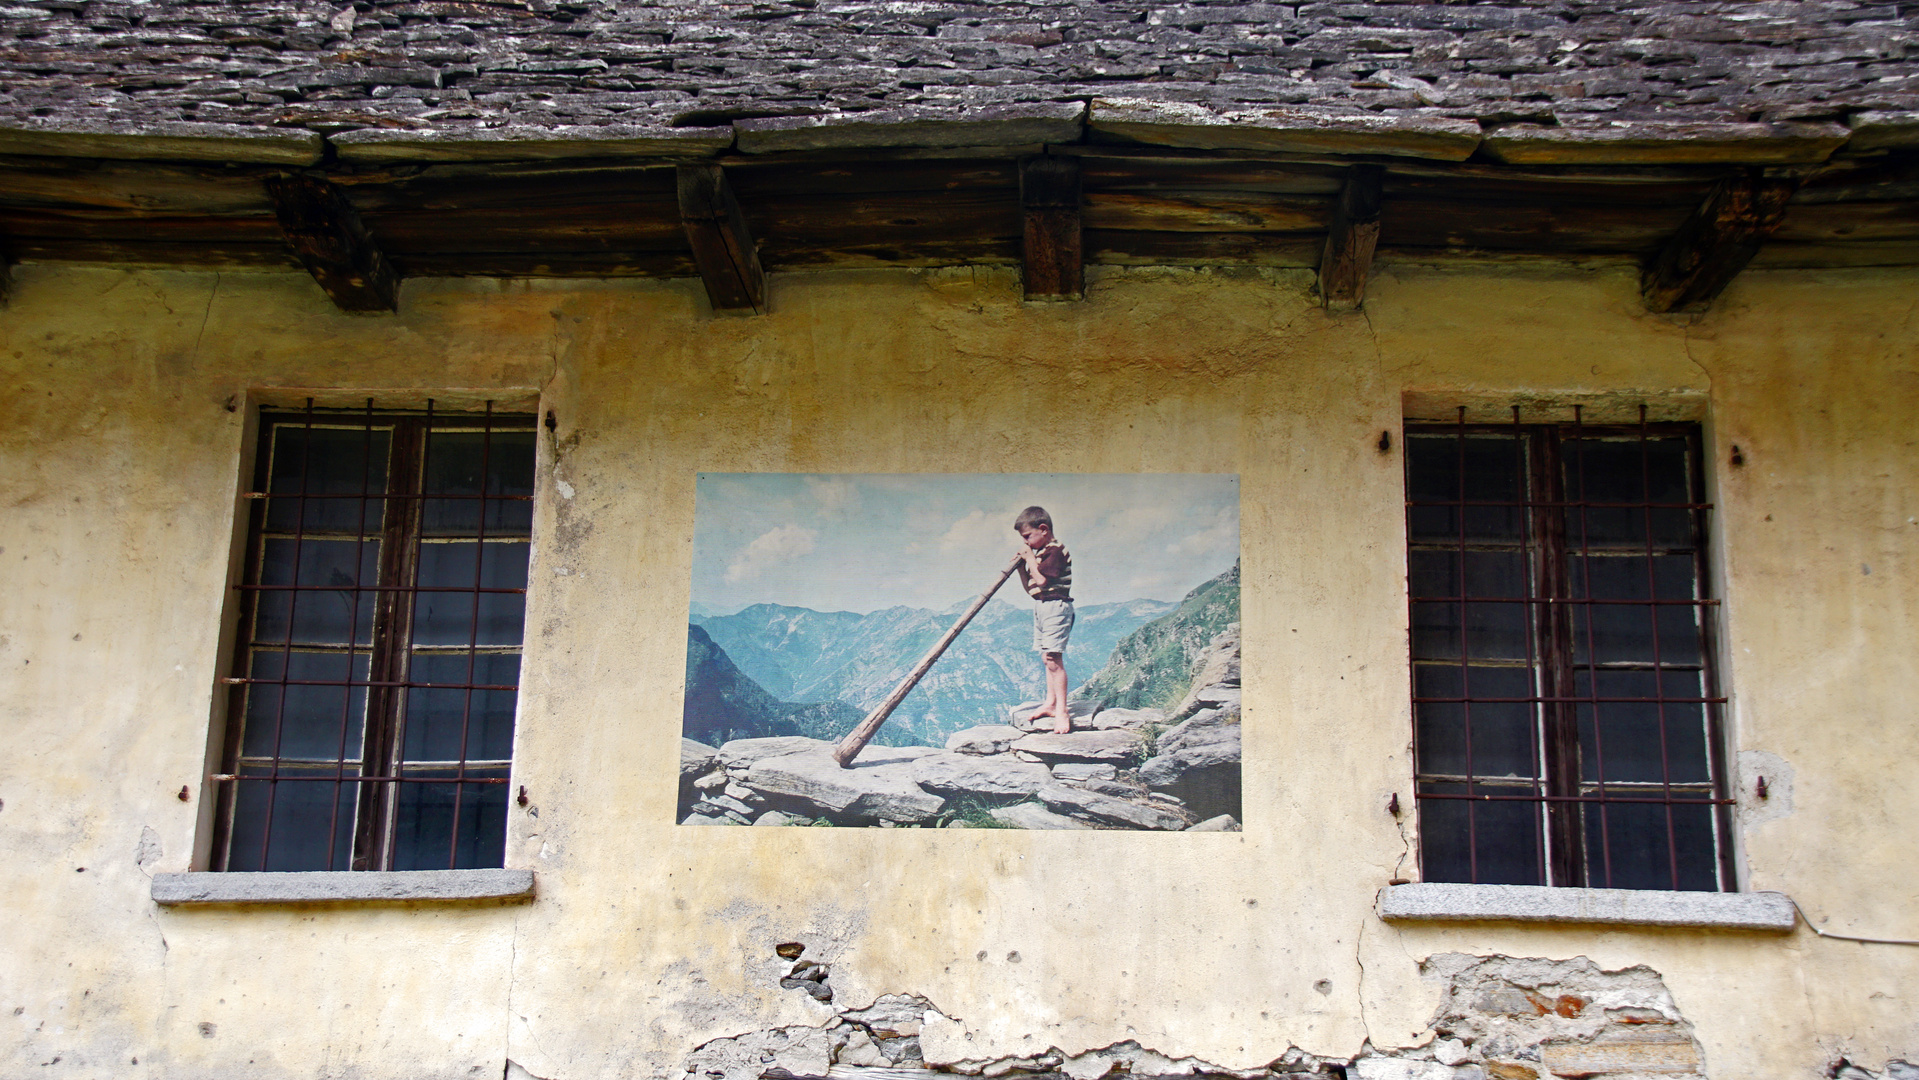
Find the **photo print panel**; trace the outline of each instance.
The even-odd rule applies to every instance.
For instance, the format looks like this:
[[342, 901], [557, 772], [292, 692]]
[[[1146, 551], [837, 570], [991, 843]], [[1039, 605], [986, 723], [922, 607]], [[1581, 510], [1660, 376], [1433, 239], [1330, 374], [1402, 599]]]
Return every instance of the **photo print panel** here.
[[1229, 474], [708, 474], [698, 475], [677, 820], [680, 824], [1034, 829], [1237, 830], [1241, 816], [1239, 482]]

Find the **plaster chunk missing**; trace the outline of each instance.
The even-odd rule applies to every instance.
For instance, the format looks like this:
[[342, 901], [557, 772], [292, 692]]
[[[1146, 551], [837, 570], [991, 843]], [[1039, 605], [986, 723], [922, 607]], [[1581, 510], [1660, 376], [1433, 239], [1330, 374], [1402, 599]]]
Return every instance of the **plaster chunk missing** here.
[[[1585, 956], [1559, 960], [1439, 954], [1422, 963], [1424, 973], [1446, 979], [1446, 989], [1431, 1025], [1437, 1037], [1427, 1046], [1389, 1053], [1368, 1052], [1355, 1061], [1352, 1075], [1377, 1080], [1404, 1076], [1409, 1080], [1465, 1080], [1469, 1076], [1519, 1080], [1652, 1075], [1680, 1077], [1705, 1075], [1703, 1055], [1690, 1024], [1680, 1013], [1658, 972], [1643, 965], [1605, 972]], [[1383, 1063], [1430, 1059], [1432, 1069], [1403, 1073]]]
[[[1690, 1022], [1681, 1015], [1659, 973], [1644, 965], [1608, 972], [1583, 956], [1565, 960], [1438, 954], [1422, 963], [1422, 973], [1445, 984], [1428, 1043], [1387, 1050], [1365, 1044], [1354, 1058], [1320, 1057], [1290, 1046], [1262, 1068], [1233, 1069], [1190, 1057], [1173, 1058], [1129, 1040], [1071, 1055], [1058, 1048], [988, 1059], [926, 1061], [918, 1039], [923, 1030], [957, 1023], [917, 995], [885, 995], [864, 1009], [841, 1009], [823, 1027], [785, 1027], [713, 1041], [689, 1056], [684, 1080], [900, 1080], [903, 1069], [935, 1076], [1048, 1077], [1052, 1080], [1098, 1080], [1171, 1076], [1251, 1080], [1302, 1080], [1307, 1077], [1343, 1077], [1347, 1080], [1576, 1080], [1632, 1076], [1704, 1080], [1704, 1057]], [[1883, 1077], [1849, 1065], [1854, 1080], [1919, 1080], [1889, 1066]]]

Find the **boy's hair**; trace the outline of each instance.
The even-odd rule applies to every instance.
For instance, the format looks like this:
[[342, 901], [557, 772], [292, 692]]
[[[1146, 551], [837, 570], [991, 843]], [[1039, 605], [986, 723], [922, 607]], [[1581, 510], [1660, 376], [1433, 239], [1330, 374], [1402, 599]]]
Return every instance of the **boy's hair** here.
[[1034, 505], [1026, 508], [1017, 516], [1013, 526], [1016, 532], [1031, 527], [1044, 526], [1049, 532], [1053, 529], [1053, 523], [1049, 514], [1042, 507]]

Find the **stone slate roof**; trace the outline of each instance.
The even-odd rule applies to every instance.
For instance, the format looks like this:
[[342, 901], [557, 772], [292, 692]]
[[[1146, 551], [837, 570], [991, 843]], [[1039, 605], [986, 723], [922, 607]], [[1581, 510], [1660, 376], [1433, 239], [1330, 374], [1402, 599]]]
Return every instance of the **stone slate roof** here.
[[1011, 104], [1121, 98], [1232, 112], [1277, 106], [1331, 116], [1585, 127], [1621, 120], [1703, 123], [1849, 120], [1858, 114], [1919, 111], [1919, 4], [1815, 0], [1749, 2], [1540, 0], [1493, 3], [1209, 3], [1118, 0], [379, 0], [332, 4], [285, 0], [0, 0], [0, 123], [39, 130], [166, 128], [181, 121], [334, 134], [355, 129], [426, 130], [484, 138], [489, 128], [721, 127], [743, 118], [900, 110], [938, 117]]

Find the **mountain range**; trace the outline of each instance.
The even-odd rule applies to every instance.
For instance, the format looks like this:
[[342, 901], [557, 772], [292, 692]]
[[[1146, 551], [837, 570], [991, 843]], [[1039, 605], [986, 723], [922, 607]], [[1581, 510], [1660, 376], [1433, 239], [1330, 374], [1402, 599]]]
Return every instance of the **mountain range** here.
[[1229, 571], [1199, 585], [1170, 611], [1144, 625], [1116, 644], [1106, 664], [1073, 695], [1107, 708], [1154, 708], [1172, 710], [1189, 693], [1195, 673], [1194, 662], [1219, 633], [1240, 622], [1240, 568], [1237, 562]]
[[[862, 716], [894, 689], [910, 669], [963, 612], [969, 601], [943, 611], [895, 606], [862, 615], [761, 603], [726, 616], [692, 614], [689, 623], [739, 671], [779, 706], [839, 703]], [[1012, 706], [1043, 694], [1041, 667], [1032, 646], [1030, 609], [998, 600], [985, 607], [886, 723], [882, 743], [941, 745], [952, 732], [980, 724], [1003, 723]], [[1145, 599], [1080, 607], [1067, 655], [1068, 671], [1082, 678], [1100, 669], [1120, 639], [1179, 606], [1171, 602]], [[692, 703], [705, 678], [695, 679], [696, 646], [688, 646], [688, 737], [694, 738]]]

